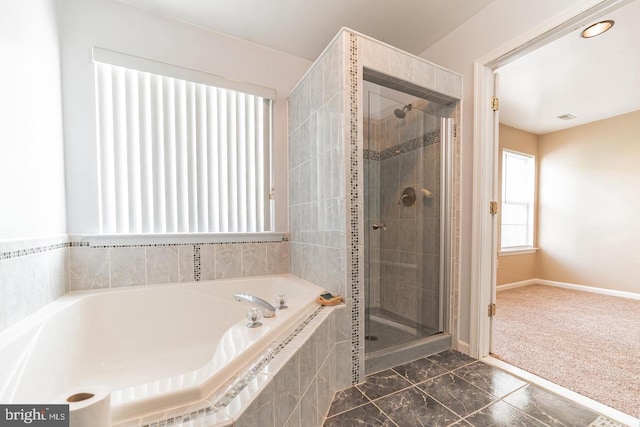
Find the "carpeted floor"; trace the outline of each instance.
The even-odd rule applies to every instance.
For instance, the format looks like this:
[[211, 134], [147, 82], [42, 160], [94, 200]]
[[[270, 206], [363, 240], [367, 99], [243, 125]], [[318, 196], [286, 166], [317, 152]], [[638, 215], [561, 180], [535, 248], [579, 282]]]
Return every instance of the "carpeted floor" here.
[[542, 285], [532, 285], [497, 292], [497, 312], [494, 324], [494, 353], [499, 359], [633, 416], [638, 417], [640, 413], [640, 301]]

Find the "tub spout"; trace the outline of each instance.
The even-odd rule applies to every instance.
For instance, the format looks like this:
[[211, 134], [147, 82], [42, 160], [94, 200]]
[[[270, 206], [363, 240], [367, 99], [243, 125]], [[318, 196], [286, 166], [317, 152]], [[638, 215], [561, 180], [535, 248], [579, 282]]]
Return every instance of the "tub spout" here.
[[258, 297], [249, 294], [235, 293], [234, 298], [238, 301], [245, 301], [250, 303], [262, 309], [263, 315], [266, 318], [270, 318], [275, 316], [276, 308], [272, 305], [266, 301]]

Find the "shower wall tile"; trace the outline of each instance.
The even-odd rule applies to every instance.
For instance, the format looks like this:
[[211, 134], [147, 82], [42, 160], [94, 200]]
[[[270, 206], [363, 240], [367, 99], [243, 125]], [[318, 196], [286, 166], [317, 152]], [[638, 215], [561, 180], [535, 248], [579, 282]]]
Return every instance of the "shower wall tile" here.
[[111, 287], [135, 286], [146, 285], [145, 247], [127, 247], [121, 248], [117, 248], [110, 248], [110, 269]]
[[415, 59], [403, 52], [390, 48], [388, 53], [390, 65], [389, 70], [390, 75], [400, 79], [412, 82], [414, 81], [414, 69]]
[[385, 74], [390, 74], [390, 49], [386, 46], [376, 41], [363, 37], [358, 37], [359, 49], [360, 50], [363, 63], [366, 67], [379, 71]]
[[422, 87], [430, 89], [435, 89], [436, 85], [436, 77], [438, 69], [430, 64], [420, 61], [414, 61], [414, 67], [413, 82]]

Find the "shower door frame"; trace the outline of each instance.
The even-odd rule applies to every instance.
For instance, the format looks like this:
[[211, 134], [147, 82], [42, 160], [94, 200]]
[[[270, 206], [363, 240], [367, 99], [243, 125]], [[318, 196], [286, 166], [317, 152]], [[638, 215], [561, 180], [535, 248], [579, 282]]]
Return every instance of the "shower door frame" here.
[[[453, 263], [452, 259], [455, 235], [452, 228], [453, 220], [454, 178], [453, 174], [455, 133], [454, 129], [457, 115], [461, 102], [456, 100], [457, 104], [450, 117], [442, 117], [434, 113], [430, 113], [440, 121], [439, 129], [440, 133], [440, 154], [439, 158], [440, 170], [439, 178], [440, 182], [439, 235], [440, 239], [439, 246], [438, 309], [438, 330], [432, 335], [417, 338], [404, 344], [408, 345], [426, 340], [434, 336], [450, 333], [451, 299], [451, 281], [453, 277]], [[365, 317], [364, 321], [365, 337], [369, 331], [369, 320], [366, 311], [369, 306], [370, 295], [365, 299]], [[365, 231], [367, 237], [368, 246], [364, 248], [363, 255], [370, 254], [371, 224]], [[370, 220], [368, 212], [370, 208], [368, 200], [364, 199], [363, 202], [365, 218]], [[368, 141], [363, 141], [365, 147], [369, 147]], [[378, 82], [370, 82], [378, 85], [385, 86]], [[369, 186], [368, 180], [363, 185]], [[369, 259], [369, 268], [371, 268], [371, 260]]]

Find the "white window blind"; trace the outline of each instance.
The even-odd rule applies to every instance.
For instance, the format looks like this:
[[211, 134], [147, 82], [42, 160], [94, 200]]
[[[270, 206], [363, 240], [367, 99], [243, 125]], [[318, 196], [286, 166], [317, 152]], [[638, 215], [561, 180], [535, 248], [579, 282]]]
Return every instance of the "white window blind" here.
[[535, 170], [535, 160], [534, 156], [504, 150], [502, 158], [502, 201], [501, 224], [501, 249], [533, 248], [534, 210]]
[[259, 232], [271, 230], [270, 170], [271, 100], [255, 95], [110, 64], [95, 61], [98, 123], [101, 234], [131, 233], [240, 232]]

